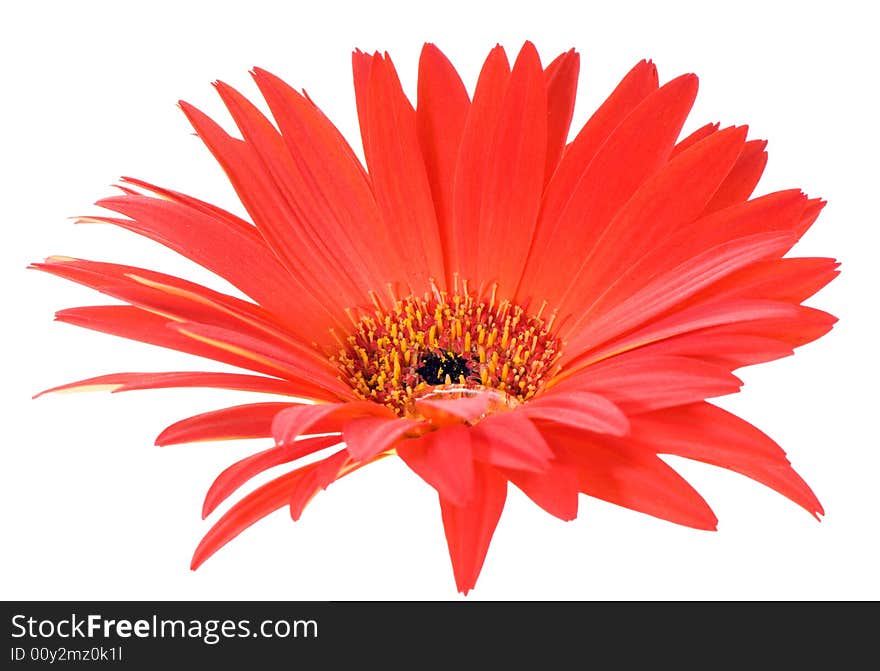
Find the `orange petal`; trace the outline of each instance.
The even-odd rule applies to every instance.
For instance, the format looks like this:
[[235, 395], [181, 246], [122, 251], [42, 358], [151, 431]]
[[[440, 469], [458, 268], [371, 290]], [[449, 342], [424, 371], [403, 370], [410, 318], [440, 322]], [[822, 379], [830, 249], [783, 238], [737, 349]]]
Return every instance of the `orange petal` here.
[[440, 500], [442, 518], [457, 588], [461, 592], [465, 594], [474, 587], [486, 557], [491, 540], [506, 501], [507, 485], [506, 479], [487, 466], [475, 464], [473, 496], [466, 505], [458, 505], [442, 496]]
[[510, 76], [510, 68], [504, 49], [499, 45], [491, 50], [480, 72], [461, 141], [458, 159], [455, 170], [453, 201], [453, 228], [449, 238], [453, 246], [449, 249], [450, 258], [458, 260], [461, 277], [472, 282], [476, 282], [481, 251], [472, 241], [474, 232], [480, 230], [481, 206], [487, 178], [490, 148]]
[[[439, 230], [429, 181], [419, 142], [415, 112], [404, 94], [393, 65], [387, 55], [383, 58], [377, 54], [370, 69], [364, 112], [366, 116], [361, 122], [366, 131], [365, 154], [374, 193], [384, 224], [401, 265], [394, 269], [417, 293], [429, 289], [431, 279], [441, 285], [446, 284]], [[371, 248], [387, 263], [379, 246], [375, 245]]]
[[723, 367], [687, 357], [646, 355], [640, 349], [610, 358], [575, 373], [556, 386], [552, 391], [561, 396], [574, 390], [584, 390], [603, 396], [629, 415], [665, 407], [694, 402], [739, 391], [742, 382]]
[[310, 398], [317, 392], [316, 400], [326, 396], [334, 397], [310, 385], [268, 377], [231, 373], [209, 372], [133, 372], [129, 373], [116, 373], [94, 377], [54, 387], [41, 392], [37, 396], [53, 392], [86, 390], [101, 387], [110, 389], [113, 393], [137, 390], [168, 388], [201, 387], [227, 389], [294, 396], [302, 398]]
[[191, 442], [236, 439], [270, 437], [272, 423], [276, 415], [285, 410], [296, 406], [290, 403], [280, 402], [266, 402], [240, 405], [204, 413], [176, 422], [162, 431], [155, 441], [155, 445], [162, 446]]
[[499, 282], [501, 296], [511, 297], [519, 283], [534, 231], [544, 183], [547, 135], [547, 95], [540, 60], [533, 44], [526, 41], [515, 62], [498, 115], [484, 168], [483, 189], [479, 204], [476, 243], [479, 254], [476, 279], [486, 283]]
[[206, 495], [202, 511], [203, 520], [218, 506], [247, 481], [270, 468], [293, 461], [339, 443], [342, 438], [336, 435], [314, 437], [297, 441], [288, 446], [270, 448], [236, 462], [222, 471], [213, 482]]
[[426, 44], [422, 50], [419, 63], [418, 86], [418, 102], [416, 112], [418, 136], [433, 199], [444, 252], [447, 286], [453, 286], [453, 274], [461, 268], [457, 257], [458, 245], [454, 237], [453, 208], [453, 195], [455, 168], [470, 105], [467, 92], [458, 74], [443, 53], [434, 44]]
[[546, 421], [611, 435], [625, 435], [630, 427], [626, 414], [606, 396], [586, 391], [576, 390], [574, 383], [567, 385], [563, 384], [557, 389], [551, 389], [526, 404], [522, 412], [533, 419]]
[[426, 482], [436, 489], [442, 498], [456, 505], [463, 505], [472, 499], [475, 493], [475, 470], [472, 451], [470, 430], [461, 424], [452, 424], [414, 439], [405, 441], [398, 446], [397, 451], [402, 460]]
[[566, 144], [574, 109], [581, 56], [572, 49], [555, 58], [544, 71], [547, 96], [547, 145], [546, 160], [544, 172], [546, 184], [553, 175]]
[[508, 412], [490, 416], [479, 423], [472, 431], [474, 435], [473, 445], [474, 457], [479, 460], [496, 466], [529, 471], [543, 472], [547, 470], [554, 455], [541, 434], [527, 416], [524, 408], [523, 411]]
[[545, 430], [545, 437], [560, 457], [576, 469], [580, 491], [596, 498], [679, 524], [699, 529], [712, 530], [716, 528], [717, 518], [701, 496], [676, 472], [655, 455], [632, 446], [624, 440], [607, 437], [598, 437], [563, 429]]
[[[612, 219], [643, 182], [664, 164], [694, 100], [697, 86], [696, 76], [691, 75], [678, 78], [646, 97], [610, 134], [590, 162], [578, 163], [573, 176], [565, 166], [578, 144], [576, 138], [547, 188], [530, 255], [524, 271], [519, 298], [522, 303], [530, 297], [539, 297], [557, 306], [579, 270], [586, 255], [595, 248]], [[582, 250], [577, 254], [571, 254], [572, 249]]]
[[771, 439], [746, 421], [708, 403], [697, 404], [667, 409], [634, 417], [632, 439], [656, 452], [691, 458], [741, 473], [771, 488], [795, 502], [816, 517], [823, 513], [822, 506], [810, 488], [791, 467], [782, 449]]
[[366, 461], [389, 449], [408, 432], [413, 431], [420, 423], [410, 419], [395, 417], [391, 418], [370, 416], [355, 418], [345, 424], [342, 430], [342, 437], [352, 458], [358, 461]]

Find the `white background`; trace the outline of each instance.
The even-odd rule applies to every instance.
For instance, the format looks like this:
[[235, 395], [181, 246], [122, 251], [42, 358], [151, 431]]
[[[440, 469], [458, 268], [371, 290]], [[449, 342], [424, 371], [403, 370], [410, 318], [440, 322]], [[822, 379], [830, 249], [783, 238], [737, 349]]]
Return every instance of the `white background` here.
[[223, 283], [159, 246], [107, 226], [74, 226], [67, 217], [91, 212], [120, 174], [137, 176], [241, 211], [221, 173], [174, 104], [181, 97], [228, 123], [209, 83], [218, 77], [255, 95], [247, 70], [257, 64], [307, 90], [359, 149], [349, 61], [352, 48], [389, 51], [411, 96], [422, 42], [434, 41], [449, 55], [471, 89], [483, 57], [499, 41], [513, 57], [525, 38], [535, 42], [545, 62], [573, 45], [583, 58], [575, 125], [582, 124], [622, 75], [640, 58], [654, 58], [663, 81], [692, 70], [701, 76], [701, 91], [686, 131], [709, 121], [750, 124], [753, 136], [769, 140], [770, 163], [758, 193], [796, 186], [830, 201], [815, 227], [795, 250], [801, 255], [835, 256], [843, 261], [843, 276], [809, 302], [841, 318], [833, 333], [784, 360], [742, 372], [745, 390], [722, 402], [776, 438], [828, 510], [821, 523], [784, 498], [736, 474], [684, 461], [673, 462], [708, 499], [721, 521], [717, 533], [690, 530], [583, 497], [579, 520], [563, 524], [512, 491], [473, 599], [880, 599], [878, 543], [878, 340], [877, 75], [876, 20], [864, 12], [869, 3], [705, 3], [471, 2], [393, 3], [373, 2], [205, 3], [36, 2], [8, 5], [0, 22], [2, 219], [2, 430], [0, 598], [12, 599], [457, 599], [434, 493], [398, 461], [388, 460], [330, 487], [296, 524], [282, 510], [250, 529], [193, 573], [188, 568], [190, 554], [210, 523], [200, 520], [201, 499], [216, 474], [229, 463], [267, 445], [261, 441], [153, 447], [153, 438], [164, 426], [187, 415], [262, 397], [222, 391], [161, 391], [59, 395], [30, 400], [35, 392], [60, 383], [116, 370], [207, 370], [200, 360], [52, 322], [55, 309], [105, 302], [97, 293], [24, 268], [52, 253], [129, 263], [224, 287]]

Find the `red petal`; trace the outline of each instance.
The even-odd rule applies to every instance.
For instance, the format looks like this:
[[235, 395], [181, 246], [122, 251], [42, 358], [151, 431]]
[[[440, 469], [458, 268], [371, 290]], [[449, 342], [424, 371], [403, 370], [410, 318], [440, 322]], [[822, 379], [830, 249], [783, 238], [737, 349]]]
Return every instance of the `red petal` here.
[[681, 226], [688, 224], [699, 215], [735, 162], [745, 138], [746, 128], [730, 128], [714, 134], [698, 143], [670, 162], [653, 177], [645, 182], [606, 226], [604, 215], [599, 218], [598, 237], [585, 241], [584, 256], [577, 255], [576, 279], [569, 279], [570, 287], [559, 307], [561, 313], [572, 312], [579, 316], [567, 325], [566, 329], [575, 329], [583, 323], [585, 311], [612, 286], [623, 268], [628, 268], [651, 251], [653, 247]]
[[823, 513], [822, 507], [809, 487], [791, 467], [782, 449], [771, 439], [746, 421], [708, 403], [699, 403], [641, 415], [632, 419], [632, 440], [656, 452], [691, 458], [738, 472], [771, 488], [790, 499], [815, 516]]
[[191, 442], [219, 440], [267, 437], [271, 435], [271, 428], [274, 418], [281, 412], [292, 407], [300, 407], [286, 402], [266, 402], [240, 405], [204, 413], [174, 423], [161, 432], [155, 441], [155, 445], [162, 446]]
[[400, 259], [401, 267], [393, 269], [417, 292], [429, 289], [431, 279], [442, 285], [446, 282], [439, 231], [429, 182], [419, 143], [415, 112], [403, 92], [394, 67], [389, 58], [377, 55], [373, 58], [366, 95], [365, 118], [360, 124], [366, 127], [365, 155], [377, 204], [397, 254], [394, 258]]
[[195, 551], [191, 563], [191, 569], [195, 570], [211, 556], [243, 531], [264, 517], [288, 504], [291, 490], [304, 475], [308, 466], [281, 476], [258, 488], [238, 502], [215, 523], [201, 541]]
[[291, 518], [296, 521], [300, 518], [305, 508], [318, 492], [326, 488], [341, 476], [350, 458], [346, 450], [342, 450], [327, 458], [312, 465], [307, 474], [294, 485], [289, 502]]
[[547, 136], [547, 94], [539, 57], [533, 44], [526, 41], [514, 65], [500, 110], [485, 168], [486, 172], [480, 204], [476, 243], [480, 251], [477, 265], [478, 275], [468, 279], [499, 283], [502, 295], [511, 296], [519, 282], [532, 239], [543, 189]]
[[[591, 161], [581, 163], [574, 170], [578, 176], [573, 179], [566, 164], [575, 153], [578, 138], [567, 153], [547, 189], [532, 248], [521, 285], [520, 303], [531, 297], [539, 297], [557, 305], [578, 271], [586, 254], [594, 249], [614, 216], [644, 181], [664, 164], [693, 102], [697, 86], [696, 77], [689, 75], [674, 80], [649, 96], [616, 127]], [[571, 254], [573, 248], [584, 253]], [[565, 191], [559, 191], [562, 185], [567, 187]]]
[[358, 416], [366, 416], [393, 417], [393, 412], [386, 407], [369, 401], [356, 401], [345, 403], [336, 403], [292, 406], [277, 416], [271, 425], [272, 433], [278, 446], [291, 444], [301, 435], [306, 433], [325, 419], [334, 421], [329, 425], [324, 423], [320, 424], [320, 431], [314, 429], [315, 433], [326, 433], [332, 431], [341, 431], [344, 420]]
[[287, 344], [281, 345], [266, 339], [249, 336], [238, 331], [192, 322], [169, 322], [168, 328], [196, 341], [241, 357], [250, 362], [249, 368], [291, 379], [306, 379], [335, 394], [337, 398], [352, 398], [352, 390], [324, 367], [316, 364], [313, 358], [304, 356]]
[[576, 189], [586, 170], [600, 148], [619, 125], [643, 100], [658, 88], [657, 70], [653, 63], [646, 61], [641, 61], [633, 67], [603, 104], [596, 111], [567, 148], [547, 188], [544, 206], [546, 218], [550, 221], [557, 219], [561, 211]]
[[[184, 334], [181, 329], [189, 328], [194, 337], [199, 329], [198, 325], [173, 322], [136, 307], [114, 305], [110, 306], [94, 306], [66, 309], [56, 313], [56, 320], [118, 336], [164, 347], [219, 361], [272, 376], [293, 379], [299, 384], [308, 384], [291, 365], [267, 359], [254, 358], [253, 353], [239, 350], [220, 340], [198, 339]], [[334, 397], [351, 397], [351, 392], [340, 384], [338, 391], [333, 393]], [[327, 394], [327, 389], [320, 393], [317, 386], [312, 394], [323, 396]], [[218, 330], [224, 335], [235, 332]], [[211, 333], [215, 336], [220, 335], [215, 328]], [[286, 351], [285, 356], [289, 359], [290, 353]]]
[[270, 108], [293, 160], [291, 168], [299, 180], [291, 196], [303, 214], [304, 221], [325, 244], [344, 271], [352, 275], [364, 295], [381, 287], [394, 278], [390, 274], [401, 268], [402, 259], [394, 257], [391, 231], [381, 225], [381, 217], [364, 170], [346, 141], [335, 127], [317, 107], [278, 78], [263, 70], [254, 69], [254, 77]]
[[716, 122], [707, 124], [699, 128], [678, 142], [673, 149], [670, 155], [670, 160], [690, 147], [719, 130], [720, 124]]
[[542, 473], [538, 473], [506, 469], [503, 471], [506, 477], [536, 504], [550, 514], [555, 516], [564, 521], [569, 521], [577, 518], [578, 508], [579, 485], [577, 470], [568, 463], [558, 461], [553, 463]]
[[135, 373], [115, 373], [86, 379], [51, 388], [41, 392], [37, 396], [52, 392], [69, 391], [85, 391], [101, 389], [108, 389], [114, 393], [127, 391], [166, 388], [203, 387], [288, 395], [309, 398], [309, 394], [314, 392], [312, 385], [300, 385], [291, 381], [259, 376], [229, 373], [201, 372], [137, 372]]
[[697, 305], [677, 312], [667, 317], [661, 318], [637, 331], [579, 358], [568, 367], [573, 370], [587, 361], [595, 362], [621, 353], [675, 336], [717, 326], [777, 320], [790, 320], [798, 315], [798, 308], [787, 303], [764, 300], [741, 300], [735, 299]]
[[310, 369], [310, 374], [328, 382], [338, 374], [333, 365], [312, 346], [307, 346], [295, 339], [277, 323], [275, 317], [259, 306], [181, 279], [142, 268], [63, 257], [51, 257], [44, 263], [33, 264], [29, 267], [91, 287], [106, 294], [176, 321], [192, 321], [245, 333], [261, 340], [267, 339], [282, 343], [289, 356], [299, 361], [302, 366]]
[[219, 474], [207, 492], [203, 506], [202, 515], [203, 519], [209, 515], [236, 490], [253, 477], [273, 467], [293, 461], [339, 443], [341, 438], [337, 435], [315, 437], [297, 441], [288, 446], [270, 448], [234, 463]]
[[100, 217], [83, 218], [79, 221], [96, 221], [110, 223], [147, 237], [192, 260], [224, 278], [278, 317], [292, 333], [298, 334], [307, 342], [314, 340], [323, 343], [330, 337], [328, 330], [333, 323], [320, 303], [298, 288], [298, 284], [278, 260], [255, 227], [229, 213], [179, 193], [128, 178], [129, 182], [148, 188], [161, 195], [162, 199], [136, 195], [130, 195], [103, 199], [96, 204], [131, 219]]
[[[334, 480], [339, 474], [338, 463], [341, 456], [348, 457], [344, 450], [323, 460], [308, 465], [279, 477], [253, 491], [233, 506], [215, 523], [202, 540], [194, 553], [190, 567], [195, 570], [218, 550], [250, 526], [271, 513], [291, 503], [291, 499], [300, 495], [303, 490], [309, 491], [309, 498], [315, 493], [314, 484], [328, 483], [328, 474], [332, 474]], [[321, 474], [316, 481], [314, 471], [321, 469]]]
[[771, 361], [791, 355], [794, 351], [790, 345], [776, 339], [745, 333], [729, 333], [727, 325], [702, 330], [677, 336], [639, 348], [638, 352], [645, 356], [663, 356], [668, 355], [700, 358], [706, 362], [716, 364], [732, 370], [742, 366]]
[[436, 425], [459, 424], [463, 422], [474, 422], [487, 413], [490, 404], [490, 400], [494, 395], [493, 391], [477, 393], [459, 398], [421, 398], [416, 401], [415, 406], [419, 413]]
[[418, 77], [418, 102], [416, 114], [419, 141], [433, 198], [445, 256], [447, 284], [453, 286], [453, 274], [459, 270], [459, 259], [454, 255], [459, 247], [454, 239], [453, 206], [453, 190], [456, 163], [470, 105], [467, 92], [458, 74], [443, 53], [434, 44], [427, 44], [422, 48]]
[[579, 71], [580, 56], [572, 49], [558, 56], [544, 71], [547, 95], [547, 153], [544, 173], [545, 183], [549, 181], [555, 171], [560, 158], [565, 147], [573, 115]]
[[570, 338], [566, 351], [567, 357], [574, 358], [582, 352], [652, 320], [672, 309], [690, 304], [689, 299], [703, 289], [731, 274], [758, 261], [781, 254], [793, 244], [793, 234], [785, 232], [773, 232], [754, 235], [724, 243], [692, 258], [647, 282], [636, 273], [625, 271], [584, 314], [573, 322], [587, 325]]
[[767, 142], [763, 140], [754, 140], [746, 142], [736, 163], [705, 209], [706, 213], [713, 212], [747, 200], [757, 185], [767, 163], [767, 154], [765, 150]]
[[358, 461], [366, 461], [389, 449], [408, 432], [411, 431], [421, 423], [409, 419], [397, 417], [390, 418], [380, 417], [360, 417], [347, 422], [342, 429], [343, 439], [352, 458]]
[[[799, 235], [796, 229], [809, 200], [796, 189], [768, 195], [677, 227], [650, 249], [636, 262], [628, 266], [613, 280], [614, 284], [601, 300], [612, 305], [664, 272], [669, 272], [683, 264], [692, 263], [692, 259], [715, 249], [725, 249], [724, 245], [761, 234], [791, 232], [790, 245], [795, 243]], [[618, 301], [610, 299], [619, 296]]]
[[516, 411], [489, 416], [478, 424], [472, 431], [474, 440], [473, 445], [474, 457], [479, 460], [500, 467], [542, 472], [547, 470], [554, 455], [541, 434], [526, 416], [525, 412]]
[[694, 298], [695, 301], [737, 298], [763, 298], [788, 302], [796, 304], [805, 300], [825, 286], [839, 274], [838, 268], [839, 264], [834, 258], [794, 258], [771, 259], [753, 264], [719, 281]]
[[[330, 286], [324, 277], [311, 271], [316, 263], [334, 267], [326, 248], [321, 248], [318, 242], [303, 225], [276, 179], [281, 177], [281, 168], [276, 165], [276, 175], [272, 174], [250, 144], [232, 138], [213, 121], [194, 107], [182, 102], [181, 106], [197, 133], [226, 172], [239, 198], [279, 260], [295, 280], [290, 290], [304, 290], [320, 303], [319, 311], [326, 311], [338, 317], [345, 314], [344, 309], [357, 305], [363, 297], [354, 290], [346, 273], [333, 273], [334, 282]], [[250, 103], [240, 96], [235, 96], [237, 120], [249, 130], [246, 134], [252, 140], [259, 136], [263, 154], [277, 158], [285, 149], [282, 141], [270, 124]], [[232, 105], [231, 89], [223, 87], [227, 100]]]
[[494, 532], [506, 501], [507, 483], [505, 479], [487, 466], [476, 464], [472, 499], [465, 505], [457, 505], [441, 496], [440, 503], [443, 522], [457, 588], [461, 592], [465, 594], [474, 587], [484, 562]]
[[[327, 128], [333, 126], [326, 120], [320, 125], [317, 112], [308, 121], [301, 114], [297, 121], [303, 123], [310, 121], [308, 138], [317, 145], [322, 133], [325, 141], [313, 149], [303, 140], [296, 147], [296, 139], [302, 140], [302, 133], [294, 135], [293, 108], [283, 107], [287, 115], [278, 114], [286, 130], [291, 132], [290, 144], [294, 144], [293, 156], [287, 149], [288, 143], [254, 105], [232, 87], [218, 81], [216, 88], [254, 155], [254, 169], [262, 171], [262, 178], [276, 190], [270, 197], [278, 206], [274, 218], [254, 218], [263, 235], [285, 264], [298, 270], [314, 265], [330, 269], [344, 307], [354, 305], [374, 287], [381, 284], [382, 275], [373, 275], [364, 271], [373, 269], [361, 260], [362, 250], [350, 239], [353, 220], [369, 229], [377, 228], [378, 215], [361, 173], [351, 162], [350, 152], [346, 152], [343, 142]], [[317, 108], [300, 98], [300, 111], [316, 112]], [[363, 192], [357, 195], [356, 186], [362, 186]], [[361, 208], [355, 216], [351, 208]], [[374, 222], [370, 226], [370, 211]]]
[[549, 421], [586, 430], [620, 436], [627, 433], [629, 424], [626, 414], [616, 405], [604, 396], [586, 391], [574, 391], [568, 386], [563, 385], [564, 389], [556, 391], [552, 389], [527, 403], [523, 409], [523, 413], [534, 419]]
[[679, 524], [705, 530], [715, 530], [717, 522], [716, 517], [701, 496], [671, 468], [656, 456], [631, 445], [625, 440], [603, 437], [599, 440], [594, 436], [562, 429], [545, 430], [545, 437], [562, 459], [577, 469], [580, 491], [597, 498]]
[[460, 276], [474, 283], [478, 275], [477, 268], [481, 251], [472, 242], [474, 232], [480, 230], [481, 220], [481, 206], [488, 174], [488, 163], [495, 130], [510, 76], [510, 69], [505, 52], [501, 46], [496, 46], [489, 54], [479, 75], [461, 142], [454, 180], [453, 209], [453, 228], [449, 238], [453, 246], [446, 252], [451, 259], [458, 259]]
[[426, 434], [419, 438], [405, 441], [397, 447], [398, 454], [408, 466], [424, 480], [438, 491], [441, 497], [456, 505], [464, 505], [473, 498], [475, 491], [475, 470], [472, 451], [470, 430], [461, 424], [454, 424]]
[[610, 358], [577, 372], [561, 382], [553, 389], [558, 396], [573, 389], [590, 391], [604, 396], [629, 415], [665, 407], [701, 401], [706, 398], [738, 392], [742, 382], [723, 367], [686, 357], [643, 355], [640, 349]]

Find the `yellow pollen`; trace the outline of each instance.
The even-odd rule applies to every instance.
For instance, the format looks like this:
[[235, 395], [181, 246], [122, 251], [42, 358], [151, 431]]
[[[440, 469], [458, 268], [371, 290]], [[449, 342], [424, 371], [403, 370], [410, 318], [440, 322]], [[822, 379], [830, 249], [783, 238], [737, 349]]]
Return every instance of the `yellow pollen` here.
[[374, 299], [375, 312], [361, 317], [346, 339], [336, 336], [341, 348], [333, 359], [342, 377], [359, 397], [386, 405], [404, 416], [414, 397], [452, 384], [464, 388], [499, 390], [517, 401], [526, 401], [540, 391], [559, 369], [560, 343], [545, 319], [528, 315], [520, 306], [498, 298], [496, 285], [487, 300], [466, 292], [466, 282], [460, 282], [460, 291], [450, 295], [437, 289], [422, 296], [411, 296], [397, 300], [390, 308], [384, 308]]

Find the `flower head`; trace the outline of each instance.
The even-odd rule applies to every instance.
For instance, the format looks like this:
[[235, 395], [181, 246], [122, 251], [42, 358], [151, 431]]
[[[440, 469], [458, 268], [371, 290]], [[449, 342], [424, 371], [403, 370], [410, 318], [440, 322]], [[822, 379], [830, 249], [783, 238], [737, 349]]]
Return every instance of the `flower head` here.
[[118, 225], [163, 244], [229, 281], [249, 299], [236, 298], [153, 270], [55, 256], [33, 267], [99, 290], [125, 304], [64, 309], [56, 317], [64, 322], [206, 357], [250, 372], [112, 373], [55, 388], [109, 388], [115, 391], [169, 387], [212, 387], [286, 395], [290, 401], [248, 403], [191, 417], [166, 428], [157, 439], [158, 445], [230, 438], [273, 438], [274, 445], [226, 468], [208, 490], [202, 515], [207, 516], [250, 479], [271, 467], [291, 463], [289, 471], [250, 492], [218, 519], [194, 552], [194, 568], [257, 520], [285, 506], [297, 520], [312, 497], [338, 479], [382, 458], [396, 455], [437, 492], [457, 587], [467, 593], [477, 580], [511, 483], [556, 518], [574, 519], [581, 493], [697, 529], [715, 529], [716, 518], [702, 497], [658, 455], [677, 455], [726, 468], [763, 482], [818, 517], [822, 506], [769, 436], [705, 400], [740, 390], [734, 369], [782, 357], [829, 331], [835, 318], [801, 303], [837, 275], [834, 259], [786, 257], [825, 204], [794, 189], [751, 198], [766, 163], [765, 141], [747, 139], [747, 128], [706, 125], [679, 139], [696, 94], [697, 78], [686, 74], [660, 86], [653, 63], [639, 62], [569, 142], [579, 63], [577, 52], [565, 52], [544, 68], [532, 43], [525, 43], [512, 66], [500, 45], [489, 52], [471, 97], [447, 58], [430, 43], [421, 52], [416, 107], [407, 100], [388, 55], [353, 53], [354, 84], [366, 167], [313, 101], [262, 69], [252, 73], [273, 120], [227, 84], [215, 84], [241, 135], [239, 140], [188, 103], [179, 103], [196, 132], [226, 172], [251, 221], [184, 194], [125, 177], [120, 195], [97, 202], [113, 214], [86, 219]]

